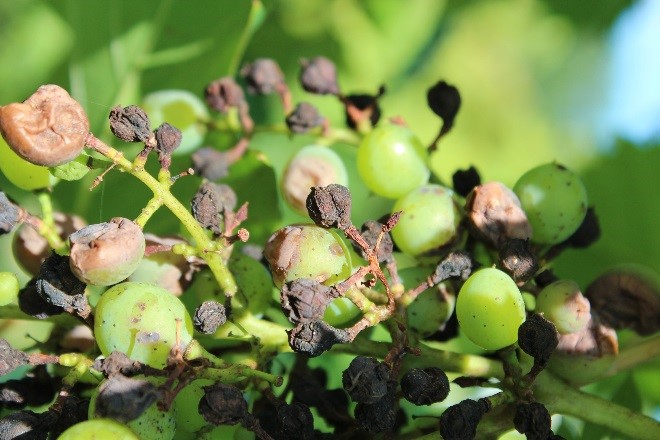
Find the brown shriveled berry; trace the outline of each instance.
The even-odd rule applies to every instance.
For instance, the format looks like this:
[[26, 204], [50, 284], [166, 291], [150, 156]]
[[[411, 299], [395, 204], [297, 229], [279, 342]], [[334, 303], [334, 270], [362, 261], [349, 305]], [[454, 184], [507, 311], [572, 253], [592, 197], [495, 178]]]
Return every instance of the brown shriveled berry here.
[[547, 440], [551, 434], [551, 417], [545, 406], [537, 402], [530, 403], [519, 403], [516, 407], [516, 412], [513, 420], [515, 429], [519, 432], [525, 435], [528, 440]]
[[440, 429], [440, 433], [443, 439], [475, 439], [477, 426], [480, 420], [489, 409], [487, 401], [483, 399], [477, 401], [470, 399], [466, 399], [446, 409], [441, 416], [439, 421]]
[[[16, 260], [22, 267], [26, 271], [32, 275], [38, 274], [41, 265], [46, 258], [50, 253], [50, 247], [46, 239], [33, 228], [25, 225], [19, 228], [13, 239], [13, 253]], [[53, 215], [54, 224], [56, 232], [62, 239], [66, 239], [70, 234], [86, 226], [86, 222], [78, 216], [65, 214], [60, 212], [55, 212]]]
[[318, 56], [310, 60], [304, 59], [300, 62], [302, 67], [300, 77], [301, 84], [304, 90], [311, 93], [323, 95], [328, 94], [337, 95], [340, 93], [337, 81], [337, 75], [336, 68], [333, 62], [324, 57]]
[[328, 350], [334, 345], [338, 343], [347, 343], [351, 341], [350, 334], [345, 330], [335, 328], [321, 320], [317, 320], [307, 323], [300, 323], [294, 329], [287, 331], [289, 338], [289, 344], [293, 351], [304, 354], [310, 357], [318, 356]]
[[442, 369], [435, 367], [430, 367], [422, 369], [415, 368], [406, 372], [401, 380], [401, 389], [404, 398], [415, 405], [430, 405], [434, 403], [443, 401], [448, 396], [449, 390], [449, 381], [447, 376]]
[[178, 148], [182, 140], [182, 132], [175, 127], [167, 123], [163, 123], [154, 131], [156, 142], [156, 150], [158, 154], [161, 167], [166, 169], [170, 166], [172, 154], [176, 148]]
[[4, 376], [19, 367], [28, 364], [29, 358], [27, 354], [19, 350], [14, 349], [5, 339], [0, 339], [0, 376]]
[[371, 404], [377, 402], [387, 394], [390, 377], [390, 370], [384, 363], [380, 362], [374, 358], [362, 356], [357, 356], [352, 361], [349, 366], [342, 374], [342, 381], [343, 387], [350, 396], [353, 401], [361, 403]]
[[327, 228], [338, 228], [343, 230], [351, 225], [351, 196], [349, 190], [344, 186], [337, 184], [331, 184], [326, 186], [316, 186], [312, 188], [306, 200], [306, 205], [309, 216], [317, 225]]
[[154, 384], [148, 381], [139, 379], [129, 378], [119, 375], [113, 375], [99, 386], [99, 393], [96, 401], [95, 412], [96, 417], [108, 417], [124, 423], [136, 419], [159, 398], [161, 397], [161, 393]]
[[453, 187], [455, 192], [463, 197], [465, 197], [476, 187], [481, 184], [481, 179], [478, 172], [474, 166], [470, 166], [470, 168], [463, 170], [459, 170], [454, 173], [452, 177]]
[[534, 364], [540, 368], [544, 368], [548, 363], [553, 352], [556, 348], [559, 342], [559, 335], [553, 323], [538, 314], [532, 314], [520, 326], [518, 332], [518, 344], [523, 351], [534, 358]]
[[141, 228], [131, 220], [124, 218], [112, 218], [110, 222], [90, 225], [70, 235], [69, 239], [71, 246], [70, 260], [71, 270], [82, 281], [88, 284], [107, 286], [123, 281], [134, 272], [143, 257], [145, 249], [145, 239]]
[[215, 234], [221, 234], [225, 210], [230, 211], [235, 208], [237, 201], [236, 195], [232, 189], [227, 185], [223, 184], [217, 184], [210, 182], [204, 182], [195, 195], [192, 201], [191, 206], [193, 215], [198, 222], [205, 228], [210, 230]]
[[370, 433], [390, 432], [394, 429], [397, 420], [398, 400], [396, 394], [396, 383], [392, 381], [388, 385], [388, 390], [386, 394], [374, 403], [358, 403], [354, 411], [356, 420], [362, 429]]
[[22, 103], [12, 103], [0, 108], [0, 132], [14, 152], [29, 162], [37, 165], [53, 167], [70, 161], [77, 157], [83, 150], [86, 137], [89, 133], [89, 122], [83, 107], [69, 95], [67, 91], [56, 85], [42, 85], [35, 93]]
[[651, 335], [660, 330], [660, 295], [659, 286], [651, 278], [633, 270], [619, 269], [613, 269], [600, 276], [589, 285], [585, 292], [592, 309], [596, 311], [603, 323], [615, 329], [622, 329], [629, 328], [641, 335]]
[[115, 375], [120, 375], [131, 376], [144, 373], [145, 365], [137, 361], [132, 360], [124, 353], [118, 351], [114, 351], [107, 356], [107, 357], [96, 360], [93, 366], [94, 369], [101, 372], [108, 377]]
[[243, 91], [233, 78], [229, 77], [223, 77], [212, 82], [205, 88], [205, 99], [208, 106], [214, 110], [222, 113], [226, 113], [232, 108], [239, 107], [245, 103], [245, 97]]
[[[383, 229], [383, 224], [376, 221], [367, 221], [362, 225], [360, 233], [371, 248], [374, 248]], [[386, 231], [381, 239], [380, 245], [378, 249], [377, 258], [379, 263], [383, 263], [391, 259], [394, 246], [390, 233]], [[367, 252], [356, 243], [352, 242], [353, 247], [364, 259], [368, 259]]]
[[515, 238], [506, 240], [501, 247], [499, 251], [499, 260], [501, 268], [513, 278], [517, 282], [524, 282], [530, 279], [535, 275], [539, 268], [537, 260], [535, 256], [532, 252], [529, 240]]
[[314, 421], [313, 416], [308, 406], [299, 402], [294, 402], [289, 405], [285, 404], [281, 405], [277, 410], [277, 417], [282, 434], [282, 439], [299, 440], [311, 440], [315, 438], [314, 431]]
[[240, 74], [245, 78], [249, 92], [255, 94], [260, 94], [265, 95], [277, 92], [279, 88], [286, 85], [284, 75], [276, 61], [268, 58], [260, 58], [255, 60], [251, 63], [246, 65], [241, 69]]
[[226, 152], [219, 151], [210, 147], [205, 147], [195, 151], [192, 156], [192, 167], [195, 173], [211, 181], [216, 181], [228, 175], [229, 167], [232, 162]]
[[151, 131], [149, 118], [143, 109], [134, 105], [130, 105], [126, 107], [117, 106], [112, 109], [109, 116], [110, 126], [112, 133], [121, 140], [128, 142], [144, 142], [151, 137]]
[[474, 188], [467, 198], [465, 211], [470, 228], [477, 237], [485, 240], [493, 246], [498, 247], [508, 239], [514, 238], [527, 239], [531, 237], [532, 231], [526, 215], [522, 209], [518, 198], [513, 191], [500, 182], [490, 182]]
[[311, 322], [322, 318], [328, 304], [339, 295], [336, 289], [322, 284], [313, 279], [302, 278], [294, 280], [283, 285], [281, 291], [280, 300], [282, 309], [290, 321], [295, 324]]
[[242, 391], [234, 386], [221, 383], [217, 383], [211, 386], [204, 387], [205, 392], [204, 396], [199, 403], [199, 412], [206, 421], [215, 425], [234, 425], [243, 421], [249, 415], [248, 410], [247, 403], [244, 398]]
[[344, 97], [343, 100], [345, 107], [345, 120], [348, 127], [355, 129], [361, 125], [365, 121], [369, 121], [370, 125], [374, 126], [379, 122], [381, 115], [381, 110], [378, 102], [385, 92], [386, 88], [382, 85], [376, 95], [364, 94], [352, 94]]
[[313, 105], [306, 102], [300, 102], [295, 108], [293, 112], [286, 117], [286, 123], [288, 128], [294, 133], [300, 134], [305, 133], [314, 128], [323, 125], [324, 119]]
[[458, 277], [463, 280], [467, 280], [467, 279], [475, 268], [475, 264], [469, 254], [463, 251], [454, 251], [447, 255], [437, 266], [433, 275], [433, 282], [437, 284], [450, 278]]
[[36, 292], [46, 303], [69, 313], [85, 317], [91, 313], [91, 308], [88, 303], [85, 294], [85, 283], [80, 280], [72, 273], [68, 257], [52, 253], [43, 263], [37, 276], [34, 280]]
[[0, 191], [0, 236], [10, 232], [22, 221], [24, 214], [19, 207], [10, 201], [7, 197], [4, 192]]
[[225, 323], [227, 319], [226, 314], [226, 310], [224, 306], [216, 301], [210, 300], [202, 303], [195, 311], [193, 318], [193, 325], [196, 330], [204, 334], [213, 334], [219, 327]]

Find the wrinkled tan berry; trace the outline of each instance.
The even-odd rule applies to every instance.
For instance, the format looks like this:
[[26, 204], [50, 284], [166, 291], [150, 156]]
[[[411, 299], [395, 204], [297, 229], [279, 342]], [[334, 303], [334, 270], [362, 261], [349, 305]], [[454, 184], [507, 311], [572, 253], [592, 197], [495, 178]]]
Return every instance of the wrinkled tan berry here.
[[22, 103], [12, 103], [0, 108], [0, 132], [14, 152], [29, 162], [38, 165], [51, 167], [63, 164], [72, 160], [80, 154], [84, 146], [85, 139], [89, 131], [89, 122], [83, 107], [69, 95], [67, 91], [56, 85], [42, 85], [35, 93]]
[[113, 218], [110, 222], [90, 225], [70, 235], [69, 239], [71, 246], [70, 264], [72, 272], [82, 281], [88, 284], [107, 286], [123, 281], [135, 271], [143, 257], [145, 249], [145, 239], [141, 228], [131, 220], [123, 218]]

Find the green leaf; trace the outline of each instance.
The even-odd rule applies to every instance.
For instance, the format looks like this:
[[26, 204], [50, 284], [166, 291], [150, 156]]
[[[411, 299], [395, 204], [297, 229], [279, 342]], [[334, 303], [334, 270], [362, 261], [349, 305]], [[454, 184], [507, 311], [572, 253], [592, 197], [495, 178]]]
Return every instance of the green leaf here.
[[83, 153], [77, 158], [67, 163], [54, 167], [50, 168], [50, 173], [54, 176], [63, 180], [72, 181], [82, 179], [90, 170], [87, 164], [89, 156]]

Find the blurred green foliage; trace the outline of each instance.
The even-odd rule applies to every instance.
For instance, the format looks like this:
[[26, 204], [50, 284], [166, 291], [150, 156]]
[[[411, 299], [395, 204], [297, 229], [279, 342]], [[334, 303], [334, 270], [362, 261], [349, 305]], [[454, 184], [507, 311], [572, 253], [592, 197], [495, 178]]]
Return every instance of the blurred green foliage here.
[[[453, 131], [443, 139], [432, 159], [432, 169], [442, 181], [449, 181], [454, 170], [475, 164], [485, 180], [499, 180], [511, 186], [522, 172], [540, 163], [556, 160], [578, 171], [584, 178], [603, 229], [603, 239], [590, 249], [570, 251], [554, 267], [559, 276], [573, 278], [584, 285], [608, 267], [624, 263], [642, 264], [660, 272], [660, 234], [656, 233], [660, 207], [657, 189], [660, 182], [660, 150], [657, 145], [642, 149], [622, 141], [612, 153], [599, 153], [592, 133], [576, 124], [586, 107], [601, 104], [606, 79], [601, 70], [607, 43], [606, 31], [631, 0], [598, 1], [514, 0], [265, 0], [250, 21], [251, 0], [141, 0], [115, 0], [108, 2], [65, 0], [15, 0], [0, 3], [0, 103], [21, 101], [42, 83], [56, 83], [70, 90], [89, 113], [93, 131], [107, 141], [120, 145], [110, 138], [106, 118], [111, 106], [138, 103], [145, 93], [163, 89], [184, 89], [200, 95], [207, 82], [224, 75], [235, 74], [240, 65], [258, 57], [272, 57], [280, 64], [292, 88], [295, 101], [311, 101], [338, 126], [343, 123], [343, 109], [334, 99], [306, 95], [296, 82], [300, 58], [324, 55], [337, 63], [341, 88], [345, 93], [374, 93], [382, 83], [388, 90], [381, 102], [384, 117], [402, 116], [424, 142], [431, 142], [441, 123], [425, 105], [425, 90], [441, 78], [458, 87], [464, 101]], [[135, 217], [150, 194], [132, 177], [111, 172], [96, 190], [88, 191], [93, 175], [79, 182], [62, 182], [52, 190], [57, 209], [82, 213], [91, 223], [115, 216]], [[259, 191], [274, 183], [281, 167], [254, 153], [229, 180], [238, 181], [238, 176], [251, 179], [238, 187], [239, 201], [250, 200], [253, 216], [261, 222], [270, 215], [272, 227], [295, 218], [280, 204], [273, 204], [273, 190]], [[254, 138], [255, 148], [262, 152], [299, 148], [312, 139], [263, 134]], [[258, 123], [281, 121], [282, 111], [274, 98], [250, 97], [251, 110]], [[159, 212], [147, 227], [155, 232], [171, 230], [176, 222], [167, 212]], [[190, 199], [199, 182], [197, 177], [182, 179], [173, 190], [183, 200]], [[0, 175], [0, 188], [32, 208], [30, 195], [13, 187]], [[213, 138], [216, 148], [230, 148], [234, 138]], [[365, 203], [378, 218], [389, 206]], [[190, 166], [186, 158], [175, 161], [173, 172]], [[2, 237], [0, 252], [8, 254], [9, 237]], [[264, 240], [268, 231], [253, 231], [256, 241]], [[335, 148], [345, 157], [351, 157], [345, 144]], [[2, 268], [11, 267], [9, 261], [0, 254]], [[358, 197], [368, 198], [367, 192], [359, 188]], [[650, 399], [643, 387], [639, 391], [644, 399]]]

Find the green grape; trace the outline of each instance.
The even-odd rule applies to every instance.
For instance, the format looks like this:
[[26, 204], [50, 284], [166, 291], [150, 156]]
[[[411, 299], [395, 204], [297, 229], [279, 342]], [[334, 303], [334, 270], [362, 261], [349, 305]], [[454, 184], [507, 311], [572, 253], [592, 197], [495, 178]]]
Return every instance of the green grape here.
[[311, 188], [315, 186], [325, 186], [334, 183], [348, 187], [348, 177], [346, 168], [338, 155], [328, 147], [313, 145], [300, 149], [289, 162], [284, 170], [281, 183], [281, 191], [285, 201], [296, 211], [303, 215], [307, 216], [306, 200]]
[[434, 250], [450, 243], [457, 237], [459, 224], [461, 218], [459, 209], [453, 198], [454, 194], [452, 190], [436, 184], [428, 184], [415, 189], [396, 201], [392, 212], [403, 211], [399, 221], [391, 233], [393, 240], [403, 253], [415, 256]]
[[[176, 428], [176, 412], [177, 410], [173, 405], [169, 411], [161, 411], [154, 401], [140, 416], [126, 423], [126, 426], [136, 434], [140, 440], [171, 440], [174, 436]], [[95, 389], [91, 397], [88, 412], [88, 416], [92, 421], [95, 417], [96, 403], [101, 385]], [[158, 386], [163, 384], [167, 379], [163, 377], [156, 377], [139, 375], [133, 377], [133, 379], [144, 380]]]
[[564, 334], [574, 333], [583, 329], [588, 323], [591, 318], [589, 300], [583, 296], [578, 285], [574, 281], [568, 280], [558, 280], [544, 287], [539, 294], [536, 300], [536, 312], [543, 313], [546, 319], [553, 322], [559, 333]]
[[562, 166], [555, 163], [551, 163], [534, 168], [523, 175], [515, 185], [513, 189], [518, 197], [532, 227], [532, 241], [545, 244], [555, 244], [563, 241], [572, 235], [578, 228], [584, 219], [587, 211], [588, 203], [587, 190], [578, 175]]
[[404, 195], [428, 181], [430, 174], [427, 164], [427, 155], [426, 148], [409, 128], [395, 124], [385, 124], [375, 128], [363, 139], [358, 148], [357, 159], [357, 164], [359, 175], [370, 190], [381, 196], [396, 199]]
[[107, 357], [113, 350], [125, 353], [129, 358], [142, 362], [155, 368], [163, 368], [166, 364], [169, 353], [176, 342], [176, 321], [180, 320], [180, 344], [183, 349], [192, 339], [193, 328], [191, 318], [182, 302], [168, 291], [156, 286], [138, 282], [125, 282], [109, 289], [102, 295], [96, 307], [95, 316], [94, 334], [101, 351]]
[[[443, 292], [443, 289], [451, 289], [448, 285], [442, 286], [435, 286], [424, 291], [411, 303], [406, 307], [408, 322], [408, 327], [423, 337], [427, 337], [436, 332], [447, 322], [453, 312], [455, 303], [455, 295], [450, 291]], [[432, 269], [426, 269], [419, 267], [411, 267], [399, 271], [399, 275], [406, 289], [412, 289], [416, 287], [432, 273]]]
[[127, 427], [111, 419], [98, 418], [78, 423], [70, 427], [59, 436], [56, 440], [141, 440], [136, 434]]
[[186, 433], [194, 433], [209, 424], [200, 414], [198, 409], [199, 403], [204, 394], [203, 387], [211, 385], [215, 382], [208, 379], [197, 379], [184, 387], [177, 395], [172, 406], [176, 409], [176, 421], [177, 431], [182, 431]]
[[209, 114], [207, 108], [199, 97], [185, 90], [163, 90], [147, 94], [142, 103], [142, 108], [147, 113], [153, 129], [166, 122], [180, 130], [182, 134], [182, 141], [180, 145], [174, 152], [174, 156], [188, 154], [200, 146], [207, 132], [205, 122], [209, 120]]
[[246, 308], [253, 314], [259, 314], [264, 312], [268, 307], [271, 301], [272, 280], [266, 268], [259, 262], [249, 256], [239, 252], [233, 252], [228, 264], [228, 268], [233, 275], [238, 286], [238, 292], [232, 299], [232, 307], [235, 314]]
[[264, 255], [270, 266], [275, 285], [279, 288], [285, 283], [300, 278], [312, 278], [327, 285], [333, 284], [350, 276], [352, 268], [349, 251], [342, 239], [332, 231], [315, 225], [304, 224], [288, 226], [277, 231], [270, 237], [264, 249]]
[[19, 156], [9, 147], [4, 138], [0, 136], [0, 170], [11, 183], [24, 190], [32, 190], [49, 187], [52, 183], [57, 182], [55, 178], [51, 178], [48, 167], [35, 165], [23, 159]]
[[10, 272], [0, 272], [0, 306], [3, 306], [9, 304], [17, 298], [20, 286], [19, 287], [19, 282], [15, 274]]
[[329, 303], [323, 316], [323, 320], [334, 327], [343, 328], [353, 323], [361, 314], [360, 310], [350, 299], [343, 297], [335, 299]]
[[517, 342], [518, 329], [525, 319], [525, 310], [523, 298], [515, 283], [506, 273], [494, 268], [486, 268], [473, 273], [462, 286], [457, 297], [456, 312], [460, 328], [469, 339], [476, 344], [488, 350], [497, 350]]

